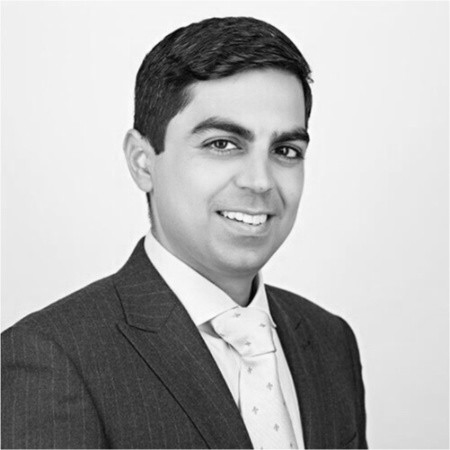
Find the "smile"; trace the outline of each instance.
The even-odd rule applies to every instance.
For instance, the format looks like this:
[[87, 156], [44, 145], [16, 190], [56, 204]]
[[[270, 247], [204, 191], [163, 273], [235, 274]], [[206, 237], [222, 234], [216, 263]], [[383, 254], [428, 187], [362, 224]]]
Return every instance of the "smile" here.
[[239, 222], [254, 226], [260, 226], [264, 224], [268, 219], [268, 214], [248, 214], [240, 212], [228, 211], [219, 211], [218, 213], [222, 216], [228, 219]]

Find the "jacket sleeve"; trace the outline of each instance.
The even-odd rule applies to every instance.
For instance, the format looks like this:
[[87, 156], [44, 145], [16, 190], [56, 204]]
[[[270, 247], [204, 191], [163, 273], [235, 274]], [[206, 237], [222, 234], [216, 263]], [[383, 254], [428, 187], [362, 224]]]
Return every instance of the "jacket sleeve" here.
[[22, 325], [17, 325], [2, 333], [2, 448], [107, 448], [102, 425], [95, 407], [86, 386], [75, 365], [58, 344], [52, 339], [39, 332], [33, 331]]
[[365, 391], [362, 376], [362, 367], [357, 342], [354, 334], [351, 328], [345, 320], [341, 319], [344, 326], [344, 330], [349, 350], [353, 368], [353, 374], [356, 396], [356, 410], [358, 413], [357, 436], [357, 441], [352, 448], [367, 449], [368, 447], [366, 436], [366, 421], [365, 398]]

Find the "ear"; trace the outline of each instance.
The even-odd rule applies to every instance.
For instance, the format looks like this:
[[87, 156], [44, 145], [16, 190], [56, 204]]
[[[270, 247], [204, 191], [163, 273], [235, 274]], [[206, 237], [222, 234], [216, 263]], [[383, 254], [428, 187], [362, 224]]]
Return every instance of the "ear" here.
[[130, 173], [138, 187], [143, 191], [149, 193], [153, 187], [153, 174], [154, 160], [156, 156], [155, 152], [148, 140], [144, 137], [135, 129], [131, 129], [127, 133], [124, 140], [123, 148]]

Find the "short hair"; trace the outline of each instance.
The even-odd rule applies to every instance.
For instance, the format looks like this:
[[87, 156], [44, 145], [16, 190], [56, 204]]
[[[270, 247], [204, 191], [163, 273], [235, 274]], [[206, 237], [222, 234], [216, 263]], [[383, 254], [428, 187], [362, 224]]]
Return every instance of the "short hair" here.
[[263, 21], [248, 17], [228, 17], [224, 18], [210, 18], [178, 29], [168, 35], [147, 54], [142, 63], [136, 78], [134, 128], [151, 143], [156, 155], [163, 151], [167, 126], [171, 119], [181, 111], [190, 101], [188, 87], [200, 81], [219, 79], [253, 69], [276, 68], [290, 72], [297, 76], [302, 85], [305, 99], [305, 114], [307, 123], [311, 112], [312, 102], [310, 67], [298, 49], [288, 37], [275, 27]]

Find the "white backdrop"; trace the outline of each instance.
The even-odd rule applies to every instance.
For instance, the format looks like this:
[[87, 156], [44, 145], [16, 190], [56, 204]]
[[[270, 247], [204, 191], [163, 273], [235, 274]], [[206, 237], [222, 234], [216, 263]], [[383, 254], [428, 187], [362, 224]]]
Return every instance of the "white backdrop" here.
[[139, 237], [148, 231], [145, 199], [128, 174], [121, 148], [124, 132], [132, 126], [134, 77], [144, 56], [162, 37], [177, 27], [211, 16], [248, 15], [269, 21], [285, 32], [299, 47], [312, 67], [314, 104], [310, 128], [311, 140], [306, 163], [307, 181], [298, 221], [291, 237], [265, 269], [266, 281], [302, 294], [349, 321], [359, 339], [366, 389], [369, 445], [373, 448], [448, 448], [448, 182], [449, 18], [447, 2], [166, 2], [96, 2], [2, 3], [2, 328], [93, 280], [116, 271], [125, 261]]

